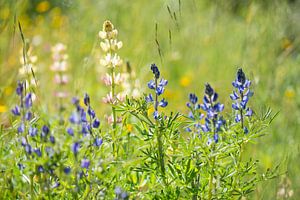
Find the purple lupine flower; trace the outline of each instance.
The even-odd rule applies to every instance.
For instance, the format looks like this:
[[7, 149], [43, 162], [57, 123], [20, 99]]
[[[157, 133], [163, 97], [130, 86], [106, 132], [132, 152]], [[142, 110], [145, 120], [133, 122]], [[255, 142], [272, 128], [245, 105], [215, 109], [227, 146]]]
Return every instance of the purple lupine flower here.
[[31, 107], [32, 107], [32, 95], [33, 94], [29, 93], [25, 96], [25, 106], [27, 109]]
[[25, 114], [25, 119], [28, 121], [30, 121], [32, 117], [32, 113], [29, 111], [28, 110]]
[[156, 79], [159, 79], [160, 75], [159, 69], [158, 68], [155, 64], [151, 64], [151, 67], [150, 67]]
[[149, 95], [145, 97], [146, 102], [151, 103], [149, 102], [153, 102], [153, 98], [152, 94], [149, 94]]
[[71, 149], [76, 156], [79, 151], [80, 147], [80, 143], [78, 142], [74, 142], [76, 143], [72, 144]]
[[155, 82], [152, 80], [151, 79], [148, 83], [148, 88], [151, 89], [155, 89]]
[[87, 112], [89, 116], [93, 119], [96, 117], [95, 111], [89, 106]]
[[81, 163], [81, 167], [84, 168], [88, 169], [90, 165], [90, 161], [88, 159], [84, 158], [85, 159], [82, 159]]
[[79, 105], [79, 99], [77, 97], [73, 97], [72, 99], [72, 103], [75, 105]]
[[24, 170], [25, 168], [25, 166], [21, 163], [16, 164], [18, 165], [19, 170]]
[[64, 170], [65, 175], [66, 174], [70, 174], [71, 170], [71, 168], [69, 167], [65, 167]]
[[33, 150], [37, 155], [37, 156], [41, 157], [42, 155], [40, 148], [34, 148], [34, 150]]
[[50, 142], [54, 144], [55, 142], [55, 137], [51, 135], [50, 136]]
[[159, 87], [163, 87], [167, 85], [168, 83], [168, 81], [162, 78], [159, 83], [158, 85]]
[[70, 127], [68, 128], [67, 129], [67, 133], [72, 136], [74, 136], [74, 130]]
[[94, 127], [92, 128], [99, 128], [100, 124], [100, 120], [96, 118], [93, 122], [92, 126]]
[[81, 122], [87, 122], [86, 113], [83, 109], [82, 109], [80, 113], [81, 118]]
[[18, 128], [17, 131], [18, 129], [18, 133], [23, 133], [25, 131], [25, 127], [24, 123], [21, 123]]
[[53, 157], [54, 153], [55, 153], [54, 149], [50, 147], [46, 147], [45, 150], [47, 154], [49, 157]]
[[44, 169], [42, 165], [40, 165], [37, 167], [37, 171], [40, 173], [43, 173], [44, 171]]
[[[165, 107], [169, 104], [168, 103], [165, 99], [163, 99], [160, 101], [158, 101], [158, 96], [159, 96], [164, 93], [165, 88], [164, 88], [168, 83], [168, 81], [162, 78], [160, 80], [158, 84], [158, 80], [160, 77], [160, 73], [158, 68], [155, 64], [151, 64], [151, 71], [153, 72], [154, 76], [154, 80], [150, 80], [148, 83], [149, 90], [150, 89], [155, 90], [155, 95], [154, 110], [155, 110], [153, 114], [154, 119], [156, 119], [157, 120], [159, 115], [158, 110], [158, 106]], [[154, 101], [152, 94], [150, 94], [144, 98], [148, 103]]]
[[215, 143], [218, 143], [219, 139], [219, 136], [216, 132], [214, 135], [214, 139]]
[[88, 124], [84, 123], [83, 122], [81, 131], [83, 135], [84, 135], [88, 134], [90, 129]]
[[32, 152], [32, 148], [30, 144], [27, 144], [24, 146], [26, 153], [31, 154]]
[[26, 139], [24, 138], [26, 137], [22, 137], [21, 140], [21, 145], [25, 147], [25, 146], [27, 143]]
[[56, 181], [51, 187], [52, 189], [56, 188], [60, 186], [60, 182], [58, 182]]
[[46, 125], [45, 124], [42, 128], [42, 132], [45, 133], [46, 136], [50, 131], [49, 127]]
[[11, 111], [15, 116], [20, 116], [21, 113], [20, 108], [17, 104]]
[[84, 99], [84, 104], [87, 106], [91, 105], [90, 104], [90, 98], [88, 94], [86, 93], [85, 92]]
[[156, 89], [156, 93], [159, 97], [162, 93], [163, 95], [163, 93], [165, 89], [164, 87], [158, 86]]
[[159, 113], [158, 115], [158, 111], [154, 111], [153, 114], [154, 119], [158, 119]]
[[203, 104], [201, 104], [201, 108], [206, 112], [205, 124], [201, 126], [203, 132], [209, 132], [212, 130], [214, 133], [214, 141], [218, 143], [217, 133], [221, 130], [221, 126], [225, 124], [225, 122], [222, 117], [218, 114], [224, 110], [224, 105], [219, 103], [220, 102], [216, 102], [218, 98], [218, 95], [211, 86], [207, 83], [205, 86], [205, 95], [203, 99]]
[[35, 137], [38, 133], [38, 129], [34, 127], [31, 127], [30, 125], [28, 132], [28, 133], [31, 137]]
[[191, 93], [189, 96], [189, 99], [192, 104], [196, 104], [198, 101], [198, 97], [194, 94]]
[[169, 104], [168, 103], [164, 98], [159, 102], [159, 106], [164, 107], [165, 107]]
[[22, 95], [24, 88], [24, 84], [21, 82], [19, 80], [17, 85], [16, 92], [19, 97], [20, 96]]
[[69, 119], [69, 121], [73, 124], [79, 124], [80, 122], [80, 118], [78, 113], [77, 112], [73, 112]]
[[102, 145], [103, 141], [103, 139], [101, 138], [97, 138], [96, 136], [94, 143], [94, 145], [98, 147]]
[[247, 130], [243, 132], [247, 133], [246, 132], [248, 133], [248, 129], [245, 127], [244, 120], [244, 116], [248, 117], [252, 117], [253, 112], [247, 105], [250, 97], [253, 96], [253, 92], [249, 89], [251, 82], [247, 79], [245, 74], [241, 68], [237, 71], [235, 82], [234, 80], [232, 83], [234, 90], [230, 97], [234, 102], [232, 103], [232, 107], [235, 111], [236, 109], [235, 121], [236, 123], [241, 122], [242, 129], [246, 128]]

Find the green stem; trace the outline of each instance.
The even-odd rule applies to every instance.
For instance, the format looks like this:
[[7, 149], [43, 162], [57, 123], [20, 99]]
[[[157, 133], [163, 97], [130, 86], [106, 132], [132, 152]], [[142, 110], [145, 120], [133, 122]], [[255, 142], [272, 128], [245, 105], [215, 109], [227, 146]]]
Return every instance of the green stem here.
[[[212, 157], [211, 171], [209, 183], [209, 188], [208, 199], [211, 200], [213, 195], [214, 186], [213, 182], [214, 174], [215, 169], [214, 171], [215, 165], [215, 156]], [[215, 144], [213, 144], [212, 153], [214, 153], [215, 148]]]

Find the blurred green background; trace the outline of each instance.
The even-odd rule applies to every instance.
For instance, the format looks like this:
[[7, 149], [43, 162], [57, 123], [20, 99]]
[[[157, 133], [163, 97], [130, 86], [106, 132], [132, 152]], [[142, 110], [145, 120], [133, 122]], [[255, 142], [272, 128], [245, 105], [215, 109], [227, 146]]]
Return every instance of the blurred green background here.
[[50, 71], [51, 59], [51, 46], [59, 42], [65, 43], [68, 49], [71, 81], [68, 87], [71, 95], [81, 95], [85, 92], [89, 93], [98, 112], [103, 114], [108, 110], [101, 100], [107, 90], [99, 80], [105, 69], [99, 65], [99, 59], [102, 55], [99, 43], [98, 33], [102, 28], [103, 20], [110, 19], [119, 31], [119, 39], [124, 42], [119, 54], [124, 61], [129, 61], [142, 85], [142, 91], [146, 91], [146, 81], [150, 80], [149, 64], [155, 62], [161, 69], [163, 76], [170, 81], [165, 96], [169, 100], [170, 110], [186, 111], [185, 106], [189, 92], [194, 92], [200, 96], [203, 94], [204, 83], [209, 82], [215, 87], [228, 111], [231, 106], [229, 95], [232, 89], [231, 84], [237, 69], [240, 65], [252, 81], [255, 94], [250, 103], [256, 112], [260, 113], [268, 107], [280, 112], [268, 131], [269, 135], [259, 140], [248, 149], [249, 156], [260, 160], [262, 170], [280, 164], [280, 172], [288, 172], [275, 179], [259, 185], [252, 199], [281, 199], [282, 188], [295, 199], [300, 199], [300, 148], [299, 144], [300, 100], [300, 1], [294, 0], [242, 0], [238, 1], [230, 0], [155, 0], [151, 1], [143, 0], [84, 0], [28, 0], [18, 1], [0, 0], [0, 124], [7, 127], [10, 123], [10, 109], [14, 103], [14, 88], [18, 79], [18, 72], [21, 66], [20, 59], [22, 43], [18, 26], [19, 21], [26, 37], [33, 48], [33, 54], [38, 56], [36, 75], [39, 82], [40, 109], [55, 112], [52, 81], [54, 74]]

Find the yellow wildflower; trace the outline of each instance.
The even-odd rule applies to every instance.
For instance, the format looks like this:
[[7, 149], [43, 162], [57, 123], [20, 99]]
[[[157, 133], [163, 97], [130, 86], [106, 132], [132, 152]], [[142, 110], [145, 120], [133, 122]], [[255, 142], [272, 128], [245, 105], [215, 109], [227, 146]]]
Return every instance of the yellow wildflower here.
[[0, 105], [0, 113], [3, 113], [7, 111], [7, 107], [4, 105]]
[[36, 11], [40, 13], [43, 13], [49, 10], [50, 6], [50, 3], [47, 1], [43, 1], [39, 3], [36, 7]]
[[180, 85], [184, 87], [188, 87], [189, 86], [191, 82], [191, 78], [187, 76], [183, 76], [180, 80]]

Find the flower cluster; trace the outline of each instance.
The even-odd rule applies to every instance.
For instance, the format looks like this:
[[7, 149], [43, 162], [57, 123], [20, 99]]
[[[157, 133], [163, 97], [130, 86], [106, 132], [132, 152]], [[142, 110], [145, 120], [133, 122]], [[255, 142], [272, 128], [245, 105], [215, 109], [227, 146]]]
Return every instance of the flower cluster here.
[[[84, 99], [84, 103], [87, 107], [87, 111], [82, 107], [80, 106], [79, 99], [74, 97], [72, 100], [72, 102], [76, 109], [71, 115], [69, 119], [70, 123], [74, 125], [76, 125], [80, 127], [80, 132], [85, 136], [89, 135], [90, 133], [92, 137], [95, 137], [93, 134], [93, 129], [98, 129], [100, 126], [100, 121], [96, 116], [95, 112], [92, 108], [90, 104], [90, 98], [87, 93], [86, 95], [85, 93]], [[74, 130], [71, 126], [67, 128], [67, 133], [72, 136], [74, 136]], [[95, 139], [95, 144], [99, 142], [97, 136]], [[89, 119], [87, 117], [88, 115]]]
[[249, 89], [251, 84], [251, 83], [248, 79], [247, 81], [245, 74], [242, 69], [238, 69], [236, 77], [236, 80], [232, 82], [233, 87], [235, 88], [233, 92], [230, 96], [230, 98], [235, 102], [233, 103], [232, 104], [232, 108], [237, 111], [236, 112], [235, 119], [236, 123], [241, 122], [241, 123], [242, 128], [247, 135], [249, 129], [245, 126], [244, 121], [244, 116], [249, 117], [251, 117], [253, 113], [252, 109], [246, 106], [248, 102], [250, 97], [253, 96], [253, 92]]
[[224, 125], [225, 121], [223, 119], [219, 114], [224, 109], [224, 105], [217, 102], [218, 96], [218, 95], [211, 86], [207, 83], [205, 86], [205, 94], [203, 100], [203, 104], [201, 104], [201, 108], [206, 112], [205, 123], [206, 124], [202, 125], [202, 130], [205, 132], [212, 132], [214, 133], [213, 138], [216, 143], [218, 142], [219, 138], [218, 132], [221, 130], [221, 126]]
[[[188, 118], [194, 121], [194, 127], [193, 127], [195, 131], [194, 132], [200, 133], [201, 126], [199, 120], [202, 120], [204, 116], [204, 115], [200, 113], [200, 104], [198, 102], [198, 96], [197, 98], [196, 94], [191, 93], [190, 95], [189, 93], [189, 102], [186, 104], [187, 106], [190, 110], [188, 116]], [[187, 132], [192, 132], [192, 130], [189, 125], [186, 129]]]
[[148, 83], [148, 88], [154, 90], [155, 92], [155, 99], [153, 99], [153, 97], [151, 93], [147, 96], [146, 95], [146, 100], [149, 104], [149, 102], [154, 102], [154, 114], [153, 112], [154, 119], [158, 119], [159, 114], [158, 111], [158, 106], [162, 107], [166, 107], [168, 104], [168, 103], [164, 98], [159, 101], [158, 100], [158, 96], [162, 95], [165, 89], [165, 87], [168, 83], [168, 81], [162, 78], [158, 81], [160, 77], [160, 72], [158, 68], [155, 64], [151, 64], [150, 70], [151, 69], [154, 75], [154, 80], [150, 80]]
[[[24, 133], [25, 131], [27, 122], [31, 120], [33, 116], [33, 114], [31, 110], [32, 104], [32, 93], [29, 93], [25, 94], [25, 84], [22, 82], [18, 82], [16, 90], [16, 92], [20, 99], [20, 105], [16, 105], [11, 111], [12, 111], [13, 115], [17, 116], [21, 116], [21, 123], [18, 128], [18, 133]], [[30, 129], [32, 129], [31, 127]]]
[[100, 45], [102, 49], [105, 54], [104, 58], [100, 59], [100, 64], [105, 67], [109, 68], [109, 73], [106, 74], [102, 79], [105, 85], [110, 87], [110, 92], [103, 98], [103, 102], [112, 105], [112, 116], [108, 117], [108, 122], [113, 123], [114, 127], [116, 126], [116, 123], [121, 121], [121, 117], [117, 119], [116, 112], [114, 107], [118, 102], [122, 102], [125, 98], [124, 94], [120, 92], [116, 92], [116, 86], [121, 84], [124, 80], [121, 74], [115, 72], [116, 68], [121, 66], [123, 62], [122, 61], [116, 52], [118, 50], [123, 46], [122, 42], [117, 40], [118, 32], [114, 27], [114, 25], [109, 21], [105, 21], [103, 25], [103, 29], [99, 32], [99, 36], [101, 40]]
[[57, 43], [56, 45], [51, 48], [52, 54], [53, 63], [50, 68], [54, 73], [55, 71], [54, 79], [54, 83], [58, 85], [58, 91], [55, 92], [55, 96], [59, 98], [66, 98], [68, 95], [69, 94], [65, 91], [63, 91], [63, 86], [67, 84], [69, 82], [69, 78], [66, 72], [68, 69], [68, 64], [67, 62], [68, 56], [66, 53], [66, 47], [65, 45], [61, 43]]
[[115, 193], [115, 197], [116, 195], [115, 200], [124, 200], [129, 199], [129, 196], [127, 192], [122, 190], [121, 188], [117, 186], [114, 191]]

